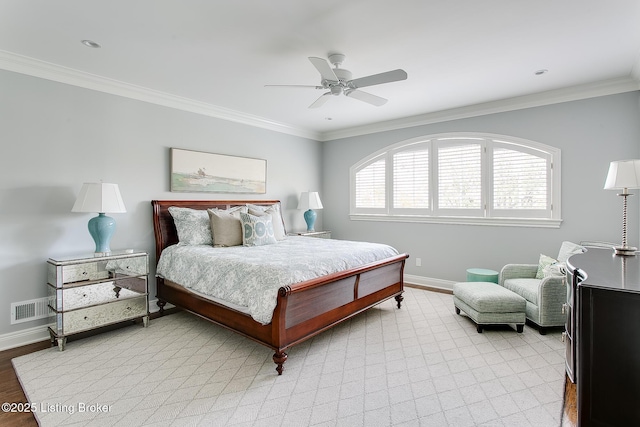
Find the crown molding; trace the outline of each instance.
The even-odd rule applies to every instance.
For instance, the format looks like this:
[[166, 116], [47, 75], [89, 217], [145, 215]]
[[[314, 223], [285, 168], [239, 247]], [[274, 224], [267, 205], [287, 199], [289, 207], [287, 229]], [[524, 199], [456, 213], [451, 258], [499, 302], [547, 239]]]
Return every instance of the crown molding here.
[[322, 133], [320, 141], [327, 141], [418, 126], [474, 117], [560, 103], [622, 93], [640, 90], [640, 79], [628, 78], [611, 80], [576, 86], [484, 103], [392, 120], [356, 127]]
[[501, 100], [375, 123], [373, 124], [326, 132], [319, 132], [303, 129], [257, 116], [178, 96], [80, 71], [28, 57], [0, 50], [0, 69], [6, 70], [84, 88], [207, 116], [319, 141], [327, 141], [430, 124], [566, 102], [633, 91], [640, 90], [640, 58], [633, 68], [630, 77], [577, 86]]
[[0, 69], [6, 70], [88, 89], [124, 97], [163, 106], [235, 122], [283, 133], [320, 141], [321, 134], [269, 120], [265, 118], [166, 93], [65, 67], [55, 64], [0, 50]]

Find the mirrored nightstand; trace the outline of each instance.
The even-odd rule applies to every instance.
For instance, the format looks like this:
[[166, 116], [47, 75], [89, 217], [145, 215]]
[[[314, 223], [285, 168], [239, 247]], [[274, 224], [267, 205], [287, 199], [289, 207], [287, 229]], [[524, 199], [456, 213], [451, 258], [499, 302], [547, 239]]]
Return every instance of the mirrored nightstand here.
[[102, 256], [91, 254], [76, 257], [52, 258], [48, 260], [48, 286], [50, 312], [56, 325], [49, 327], [52, 345], [57, 341], [60, 351], [64, 350], [67, 336], [111, 324], [133, 319], [142, 318], [144, 327], [147, 327], [149, 317], [148, 306], [148, 254], [142, 251], [121, 251]]
[[331, 231], [316, 231], [310, 232], [305, 231], [301, 232], [294, 232], [288, 233], [288, 235], [293, 236], [300, 236], [313, 237], [330, 239], [331, 237]]

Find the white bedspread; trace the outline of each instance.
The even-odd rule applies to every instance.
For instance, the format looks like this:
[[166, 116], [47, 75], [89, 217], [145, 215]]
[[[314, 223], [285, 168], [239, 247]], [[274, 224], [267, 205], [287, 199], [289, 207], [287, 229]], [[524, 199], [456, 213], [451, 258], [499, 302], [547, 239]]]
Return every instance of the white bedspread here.
[[163, 250], [157, 268], [157, 275], [200, 293], [241, 306], [246, 307], [253, 319], [263, 324], [269, 324], [277, 302], [277, 292], [280, 287], [352, 268], [397, 255], [398, 251], [387, 245], [381, 244], [295, 236], [288, 236], [286, 239], [270, 245], [249, 247], [240, 246], [217, 248], [207, 245], [188, 246], [184, 245], [173, 245]]

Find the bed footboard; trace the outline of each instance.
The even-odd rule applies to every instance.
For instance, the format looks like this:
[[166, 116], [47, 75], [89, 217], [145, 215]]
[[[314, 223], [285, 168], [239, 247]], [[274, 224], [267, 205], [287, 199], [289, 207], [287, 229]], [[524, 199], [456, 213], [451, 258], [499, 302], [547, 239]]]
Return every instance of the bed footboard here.
[[275, 349], [274, 361], [277, 365], [276, 371], [281, 375], [286, 357], [286, 349], [318, 334], [394, 296], [400, 309], [401, 305], [403, 288], [403, 270], [408, 255], [402, 254], [387, 260], [286, 287], [280, 289], [277, 306], [272, 319]]

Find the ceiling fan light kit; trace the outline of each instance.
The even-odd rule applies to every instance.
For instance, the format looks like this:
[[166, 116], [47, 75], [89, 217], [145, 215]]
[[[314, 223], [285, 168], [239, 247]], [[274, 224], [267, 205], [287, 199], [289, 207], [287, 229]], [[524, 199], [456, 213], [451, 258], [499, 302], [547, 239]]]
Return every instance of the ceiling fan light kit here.
[[335, 96], [344, 95], [375, 106], [383, 106], [387, 101], [387, 99], [359, 90], [360, 88], [398, 81], [407, 79], [407, 73], [403, 70], [399, 69], [356, 79], [352, 79], [352, 73], [348, 70], [340, 68], [346, 57], [342, 54], [335, 53], [328, 56], [328, 60], [334, 65], [333, 69], [325, 59], [316, 57], [309, 57], [310, 61], [321, 75], [321, 86], [313, 85], [266, 85], [270, 86], [305, 87], [310, 88], [328, 90], [309, 106], [309, 108], [318, 108], [324, 104], [330, 96]]

